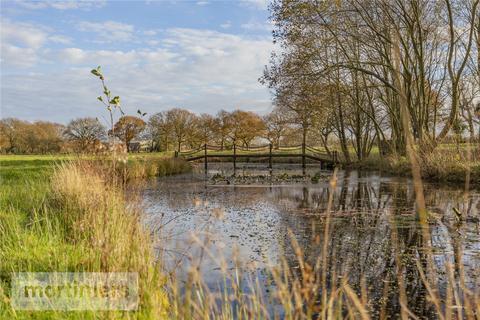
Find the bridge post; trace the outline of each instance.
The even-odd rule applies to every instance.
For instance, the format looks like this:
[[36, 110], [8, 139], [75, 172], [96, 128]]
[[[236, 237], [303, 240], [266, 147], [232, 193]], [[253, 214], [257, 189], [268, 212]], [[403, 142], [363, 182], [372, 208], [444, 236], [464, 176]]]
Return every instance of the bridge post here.
[[271, 174], [273, 169], [272, 162], [272, 151], [273, 147], [272, 143], [270, 143], [269, 148], [269, 166], [270, 174]]
[[306, 172], [306, 156], [305, 158], [306, 150], [306, 146], [304, 141], [302, 144], [302, 169], [304, 176]]
[[207, 149], [207, 145], [205, 142], [204, 147], [204, 163], [205, 175], [207, 175], [208, 171], [208, 162]]
[[175, 150], [174, 155], [175, 158], [178, 158], [178, 151]]
[[234, 140], [233, 147], [233, 161], [234, 177], [236, 173], [236, 144]]

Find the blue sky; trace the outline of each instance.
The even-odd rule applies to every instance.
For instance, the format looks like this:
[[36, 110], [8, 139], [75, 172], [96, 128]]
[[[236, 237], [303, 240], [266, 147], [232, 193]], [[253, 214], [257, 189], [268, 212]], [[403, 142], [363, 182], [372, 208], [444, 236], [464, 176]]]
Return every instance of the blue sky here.
[[103, 116], [104, 110], [95, 98], [102, 92], [98, 82], [89, 72], [91, 68], [101, 65], [112, 93], [121, 96], [123, 106], [128, 113], [135, 113], [139, 108], [151, 114], [174, 107], [182, 107], [198, 113], [214, 113], [221, 109], [232, 110], [238, 108], [264, 113], [271, 109], [271, 101], [269, 91], [257, 81], [269, 59], [273, 47], [266, 0], [220, 1], [201, 0], [195, 1], [9, 1], [1, 0], [1, 117], [16, 117], [27, 120], [47, 120], [65, 123], [74, 117]]

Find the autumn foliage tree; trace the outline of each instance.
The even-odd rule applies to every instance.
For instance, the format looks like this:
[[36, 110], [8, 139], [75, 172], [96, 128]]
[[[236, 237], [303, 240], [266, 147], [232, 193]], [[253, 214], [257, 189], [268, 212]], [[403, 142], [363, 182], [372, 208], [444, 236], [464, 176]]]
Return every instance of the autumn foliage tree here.
[[7, 118], [0, 121], [0, 129], [1, 145], [3, 150], [7, 153], [20, 153], [25, 143], [25, 135], [27, 131], [28, 122], [13, 118]]
[[[127, 151], [130, 151], [129, 146], [130, 142], [135, 138], [145, 129], [146, 125], [145, 121], [137, 117], [133, 116], [122, 116], [115, 124], [113, 130], [114, 136], [118, 138], [125, 143], [126, 147], [127, 147]], [[109, 132], [112, 133], [112, 131]]]
[[166, 119], [166, 112], [162, 111], [154, 114], [149, 117], [146, 130], [147, 136], [151, 141], [151, 150], [162, 151], [167, 150], [170, 142], [170, 128], [169, 124]]
[[195, 123], [196, 137], [198, 141], [202, 144], [207, 144], [215, 139], [218, 135], [220, 124], [217, 118], [209, 114], [203, 113], [196, 119]]
[[193, 113], [187, 110], [178, 108], [170, 109], [166, 114], [166, 121], [168, 122], [171, 129], [171, 133], [176, 145], [176, 150], [181, 152], [182, 144], [186, 142], [188, 138], [194, 130], [194, 125], [196, 117]]
[[14, 118], [8, 118], [0, 120], [0, 150], [6, 153], [14, 153], [18, 154], [33, 153], [55, 153], [61, 151], [63, 144], [62, 134], [63, 128], [61, 124], [43, 121], [37, 121], [32, 123]]
[[262, 136], [265, 126], [263, 121], [260, 116], [255, 113], [241, 110], [235, 110], [230, 114], [228, 118], [230, 130], [230, 137], [233, 143], [240, 143], [247, 147], [248, 147], [255, 138]]

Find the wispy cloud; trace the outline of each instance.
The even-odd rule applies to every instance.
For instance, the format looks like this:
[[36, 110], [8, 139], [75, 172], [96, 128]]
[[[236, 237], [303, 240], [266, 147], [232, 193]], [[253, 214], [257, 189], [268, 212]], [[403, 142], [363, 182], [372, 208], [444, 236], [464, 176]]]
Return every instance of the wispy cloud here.
[[69, 43], [70, 39], [62, 35], [56, 34], [49, 28], [41, 25], [19, 22], [13, 22], [6, 19], [1, 21], [1, 37], [2, 67], [7, 66], [15, 66], [25, 68], [33, 66], [41, 60], [44, 52], [49, 50], [44, 47], [49, 42], [65, 44]]
[[153, 36], [157, 35], [158, 32], [155, 30], [145, 30], [143, 33], [144, 35], [149, 36]]
[[[139, 108], [151, 114], [172, 107], [184, 107], [196, 112], [215, 112], [222, 108], [229, 109], [241, 108], [249, 110], [264, 111], [270, 108], [270, 95], [267, 89], [257, 81], [269, 59], [273, 45], [267, 31], [269, 25], [258, 22], [268, 13], [257, 11], [266, 6], [260, 2], [250, 1], [232, 5], [232, 10], [238, 10], [229, 14], [230, 7], [211, 1], [199, 11], [209, 11], [212, 19], [206, 21], [204, 16], [196, 16], [200, 3], [180, 4], [176, 7], [174, 1], [159, 4], [165, 17], [160, 21], [155, 21], [156, 13], [145, 19], [157, 7], [147, 6], [141, 1], [120, 4], [122, 11], [111, 15], [115, 2], [108, 2], [108, 7], [96, 10], [94, 6], [102, 6], [106, 2], [88, 1], [38, 1], [8, 2], [8, 12], [1, 19], [1, 95], [2, 117], [13, 116], [29, 120], [44, 119], [65, 122], [74, 117], [91, 115], [101, 117], [102, 109], [95, 99], [101, 89], [97, 80], [90, 73], [91, 68], [101, 64], [113, 93], [121, 96], [126, 112], [134, 112]], [[133, 7], [132, 14], [123, 9], [129, 6]], [[184, 8], [193, 11], [187, 14]]]
[[227, 21], [223, 23], [219, 26], [224, 29], [229, 29], [232, 25], [231, 21]]
[[270, 2], [269, 0], [241, 0], [241, 4], [242, 3], [245, 5], [258, 9], [263, 10], [267, 10]]
[[114, 21], [97, 22], [83, 21], [77, 24], [77, 30], [84, 32], [90, 32], [95, 33], [97, 37], [96, 42], [113, 42], [117, 41], [124, 42], [129, 41], [133, 39], [134, 27], [135, 26]]
[[52, 35], [48, 37], [48, 40], [55, 43], [64, 44], [71, 44], [72, 40], [70, 37], [59, 35]]
[[271, 31], [273, 27], [273, 26], [271, 23], [267, 22], [263, 22], [251, 20], [250, 21], [246, 23], [241, 25], [241, 28], [246, 30], [253, 31]]
[[[54, 70], [38, 72], [33, 75], [27, 74], [17, 75], [4, 82], [2, 102], [4, 116], [20, 116], [32, 120], [40, 116], [62, 122], [76, 116], [95, 115], [101, 113], [95, 99], [95, 92], [99, 90], [98, 85], [89, 72], [91, 67], [102, 65], [112, 89], [117, 94], [121, 95], [127, 112], [140, 108], [150, 113], [176, 106], [185, 107], [197, 112], [215, 112], [222, 108], [230, 109], [239, 108], [260, 111], [268, 110], [270, 104], [268, 90], [257, 81], [273, 47], [269, 39], [260, 39], [208, 30], [201, 30], [185, 28], [171, 28], [164, 31], [162, 39], [156, 48], [140, 48], [133, 50], [89, 50], [73, 47], [53, 51], [36, 53], [48, 64], [55, 62], [57, 66]], [[65, 105], [76, 105], [75, 109], [65, 107]]]
[[17, 0], [16, 2], [22, 7], [26, 9], [36, 10], [50, 8], [61, 10], [84, 9], [88, 10], [94, 8], [98, 8], [102, 7], [106, 5], [106, 0], [71, 0], [67, 1], [51, 0], [37, 0], [33, 1], [23, 0]]
[[24, 23], [12, 22], [8, 20], [2, 20], [1, 26], [2, 44], [7, 43], [18, 46], [22, 47], [37, 48], [41, 47], [47, 40], [47, 35], [46, 28], [42, 26], [33, 25], [28, 23]]

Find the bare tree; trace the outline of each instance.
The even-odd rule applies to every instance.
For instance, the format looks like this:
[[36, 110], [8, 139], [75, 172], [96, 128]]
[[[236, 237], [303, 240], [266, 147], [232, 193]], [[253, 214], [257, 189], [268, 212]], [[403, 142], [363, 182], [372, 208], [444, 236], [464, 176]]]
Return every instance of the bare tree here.
[[85, 151], [96, 142], [105, 139], [106, 135], [106, 131], [105, 127], [101, 124], [99, 120], [95, 118], [88, 117], [86, 118], [78, 118], [70, 121], [62, 134], [67, 138], [65, 139], [75, 142], [81, 151]]
[[280, 108], [276, 107], [268, 114], [263, 117], [263, 119], [265, 126], [265, 135], [266, 137], [274, 147], [278, 149], [280, 145], [282, 138], [285, 134], [291, 121], [290, 119], [291, 115], [289, 115], [287, 110], [281, 110]]

